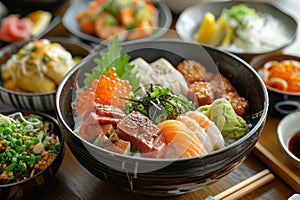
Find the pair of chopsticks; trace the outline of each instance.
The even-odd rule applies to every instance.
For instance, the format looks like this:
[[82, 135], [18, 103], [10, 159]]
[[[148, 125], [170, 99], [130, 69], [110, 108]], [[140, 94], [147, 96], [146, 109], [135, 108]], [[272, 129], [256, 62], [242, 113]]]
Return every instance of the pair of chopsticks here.
[[238, 199], [242, 197], [260, 187], [269, 182], [275, 178], [273, 174], [267, 169], [264, 170], [239, 183], [236, 185], [222, 192], [217, 195], [207, 198], [207, 200], [209, 199], [214, 200], [231, 200]]

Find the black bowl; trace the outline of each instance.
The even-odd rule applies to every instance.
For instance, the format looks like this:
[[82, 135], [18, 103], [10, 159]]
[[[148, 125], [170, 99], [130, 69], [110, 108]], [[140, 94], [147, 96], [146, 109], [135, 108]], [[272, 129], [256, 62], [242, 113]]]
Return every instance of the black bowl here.
[[[284, 91], [267, 86], [267, 88], [269, 96], [269, 111], [268, 109], [269, 114], [275, 117], [280, 118], [281, 118], [293, 112], [300, 111], [300, 92], [290, 92]], [[300, 56], [279, 53], [276, 54], [264, 55], [258, 56], [251, 60], [249, 64], [256, 70], [258, 70], [262, 68], [266, 62], [273, 60], [276, 61], [290, 60], [294, 60], [298, 62], [300, 62]]]
[[5, 115], [10, 114], [16, 112], [20, 112], [25, 115], [30, 114], [37, 114], [43, 117], [44, 121], [52, 122], [54, 126], [53, 129], [54, 133], [57, 135], [61, 143], [60, 151], [58, 153], [56, 157], [51, 164], [41, 171], [37, 173], [33, 176], [24, 180], [13, 183], [2, 185], [0, 185], [0, 200], [13, 199], [20, 199], [25, 196], [33, 192], [37, 189], [44, 186], [56, 173], [59, 169], [62, 163], [65, 149], [64, 140], [61, 133], [57, 120], [49, 114], [33, 111], [16, 110], [6, 113], [2, 113], [0, 109], [0, 113]]
[[100, 56], [98, 52], [86, 57], [84, 61], [67, 74], [58, 89], [56, 100], [56, 111], [63, 135], [72, 152], [78, 161], [89, 171], [97, 177], [113, 186], [136, 193], [157, 196], [168, 196], [181, 194], [197, 190], [217, 181], [237, 168], [251, 151], [259, 137], [266, 120], [268, 105], [268, 97], [266, 88], [256, 71], [245, 62], [235, 56], [213, 48], [196, 44], [170, 40], [155, 40], [124, 44], [122, 46], [122, 50], [130, 55], [132, 59], [137, 57], [141, 57], [150, 62], [162, 57], [166, 58], [174, 65], [179, 63], [183, 58], [188, 59], [193, 59], [202, 62], [204, 66], [210, 62], [209, 54], [217, 65], [220, 72], [229, 77], [234, 85], [241, 95], [248, 99], [250, 103], [249, 116], [249, 123], [253, 124], [250, 129], [249, 133], [236, 142], [220, 150], [212, 152], [205, 156], [189, 158], [190, 159], [156, 159], [133, 157], [118, 154], [98, 147], [90, 143], [83, 139], [74, 132], [74, 124], [73, 111], [71, 105], [75, 80], [81, 82], [83, 77], [82, 72], [89, 71], [95, 66], [94, 59]]

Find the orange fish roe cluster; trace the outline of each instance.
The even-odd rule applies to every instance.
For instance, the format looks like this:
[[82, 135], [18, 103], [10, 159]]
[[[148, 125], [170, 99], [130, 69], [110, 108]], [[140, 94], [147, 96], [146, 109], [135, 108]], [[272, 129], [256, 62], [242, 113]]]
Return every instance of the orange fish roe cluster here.
[[99, 82], [99, 80], [95, 79], [94, 81], [93, 79], [92, 85], [89, 89], [88, 87], [85, 91], [83, 91], [79, 89], [79, 94], [77, 100], [75, 104], [76, 104], [76, 112], [80, 114], [82, 114], [91, 107], [93, 100], [94, 102], [95, 96], [95, 92]]
[[126, 100], [122, 99], [122, 97], [125, 98], [129, 96], [129, 92], [131, 91], [131, 86], [128, 80], [122, 80], [117, 76], [115, 68], [111, 67], [106, 75], [101, 74], [98, 85], [95, 92], [95, 102], [98, 103], [106, 105], [112, 105], [122, 109], [124, 108], [124, 104]]
[[266, 63], [265, 64], [262, 70], [259, 71], [259, 72], [263, 79], [266, 85], [267, 85], [273, 88], [285, 91], [292, 92], [300, 92], [300, 62], [299, 62], [292, 60], [284, 60], [282, 61], [270, 61]]

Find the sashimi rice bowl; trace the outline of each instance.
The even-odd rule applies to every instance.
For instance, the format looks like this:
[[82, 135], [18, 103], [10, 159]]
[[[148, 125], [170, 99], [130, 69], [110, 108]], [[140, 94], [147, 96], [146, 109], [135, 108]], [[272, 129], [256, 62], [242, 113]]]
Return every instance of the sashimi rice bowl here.
[[[56, 108], [62, 131], [71, 150], [80, 163], [93, 174], [103, 180], [127, 190], [144, 194], [164, 196], [179, 194], [198, 189], [219, 179], [233, 170], [241, 163], [252, 149], [259, 136], [265, 121], [268, 104], [268, 98], [265, 86], [256, 72], [243, 61], [232, 55], [209, 47], [188, 43], [166, 40], [136, 42], [119, 45], [116, 37], [113, 42], [106, 49], [93, 53], [87, 57], [65, 77], [58, 90], [56, 101]], [[249, 81], [243, 81], [246, 75]]]

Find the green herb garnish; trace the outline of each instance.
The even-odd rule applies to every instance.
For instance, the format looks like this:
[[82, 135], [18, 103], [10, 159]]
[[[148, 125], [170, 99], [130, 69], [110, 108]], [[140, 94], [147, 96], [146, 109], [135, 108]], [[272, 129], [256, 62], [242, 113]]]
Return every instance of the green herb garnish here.
[[139, 86], [139, 78], [136, 71], [135, 74], [132, 70], [134, 67], [134, 65], [129, 64], [130, 56], [126, 54], [121, 55], [121, 47], [118, 46], [118, 37], [115, 37], [112, 44], [108, 44], [108, 51], [106, 52], [100, 52], [100, 54], [101, 58], [96, 58], [95, 57], [94, 62], [98, 65], [92, 69], [92, 73], [85, 73], [85, 81], [84, 79], [85, 88], [88, 88], [92, 86], [92, 84], [93, 80], [98, 79], [100, 79], [99, 78], [101, 74], [105, 74], [109, 69], [109, 68], [114, 67], [116, 70], [117, 75], [122, 79], [127, 80], [129, 81], [131, 85], [133, 90], [137, 89]]
[[125, 103], [125, 113], [129, 114], [134, 111], [137, 111], [149, 117], [153, 122], [157, 124], [165, 120], [170, 119], [176, 119], [176, 117], [186, 112], [191, 110], [195, 110], [194, 104], [183, 95], [179, 94], [173, 94], [169, 88], [165, 87], [153, 86], [151, 85], [149, 89], [147, 89], [145, 93], [141, 94], [139, 90], [136, 93], [132, 94], [131, 98]]

